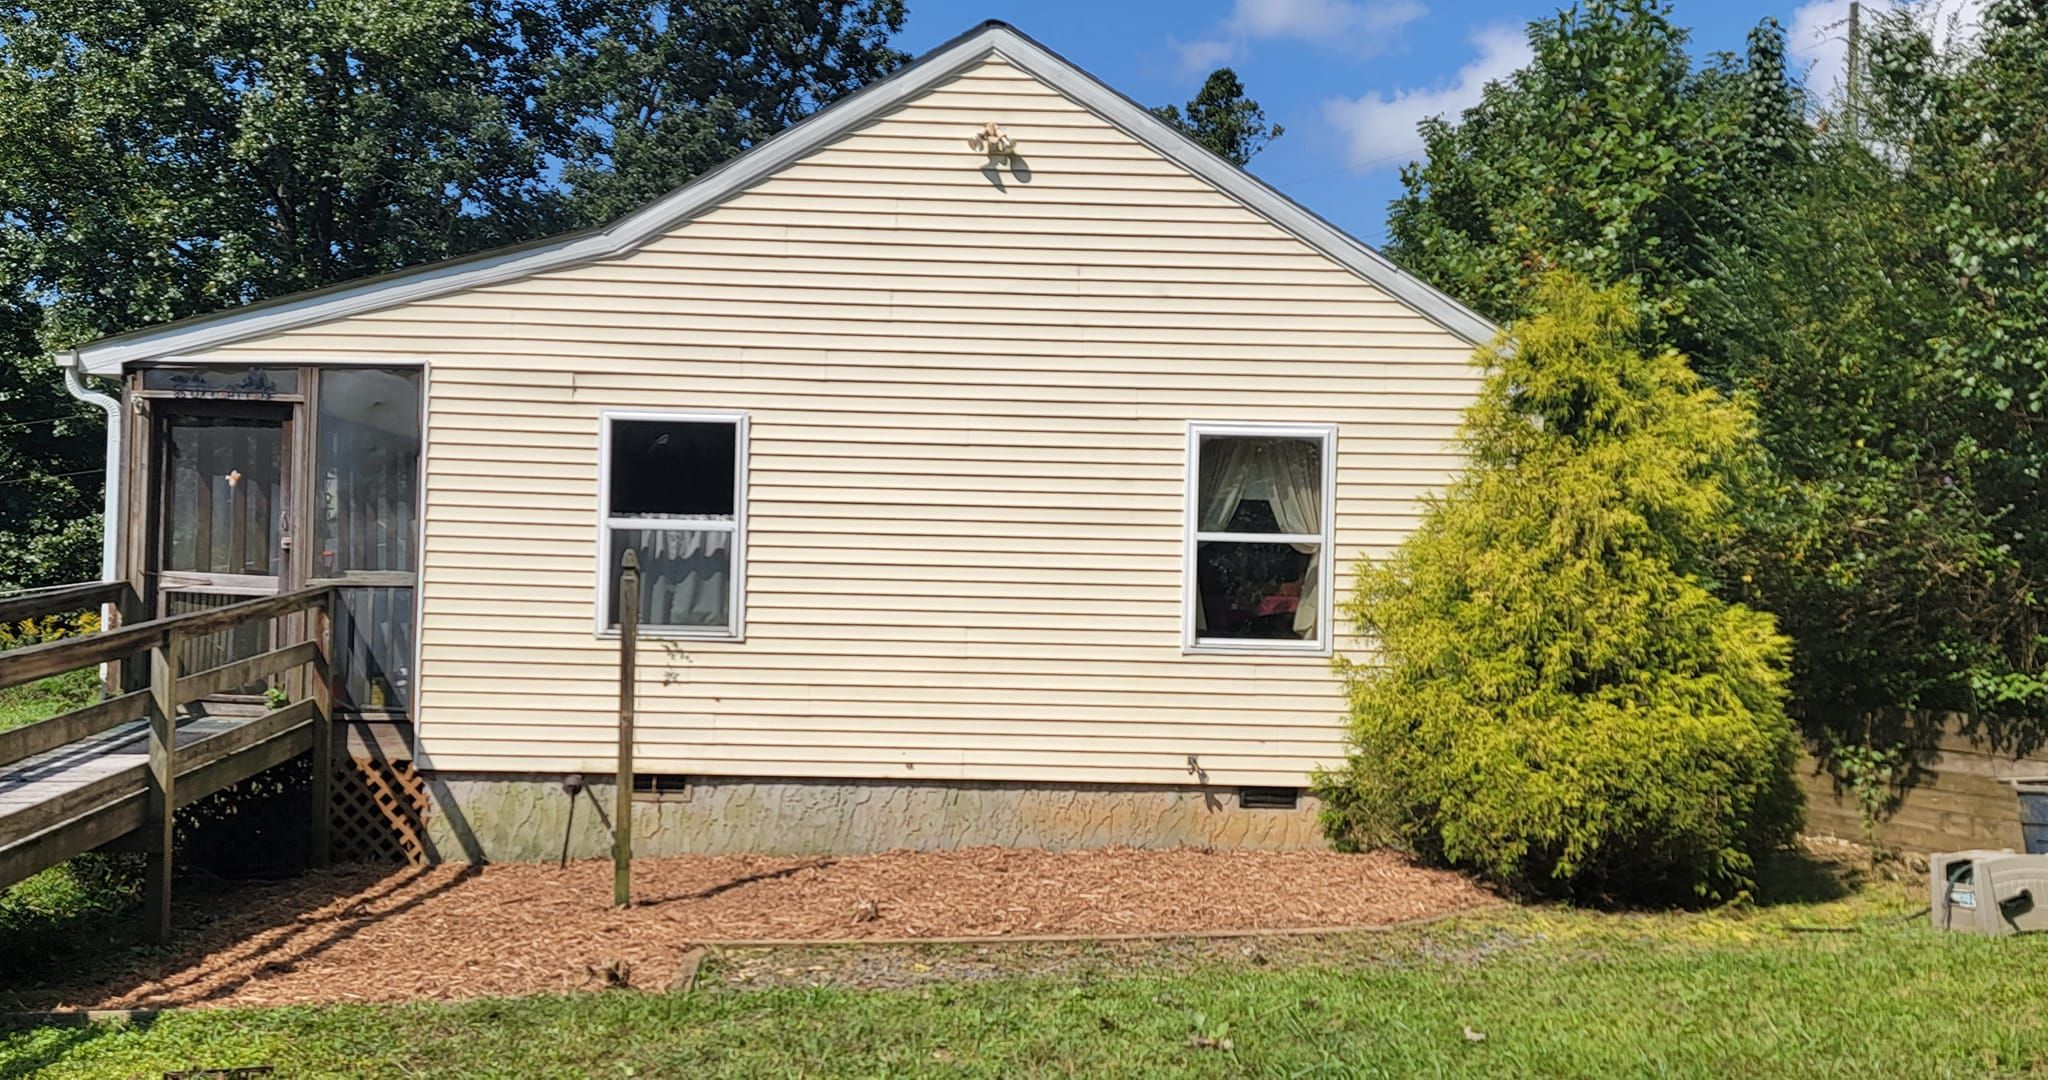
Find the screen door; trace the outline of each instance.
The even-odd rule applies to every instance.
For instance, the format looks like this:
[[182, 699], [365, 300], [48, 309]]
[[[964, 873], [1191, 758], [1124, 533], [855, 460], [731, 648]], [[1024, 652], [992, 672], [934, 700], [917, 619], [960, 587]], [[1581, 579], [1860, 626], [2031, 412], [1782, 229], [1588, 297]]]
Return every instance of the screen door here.
[[[237, 406], [160, 410], [158, 422], [158, 572], [156, 604], [160, 615], [184, 614], [278, 593], [289, 549], [289, 413], [287, 409]], [[188, 639], [177, 660], [181, 674], [190, 674], [271, 649], [269, 625], [260, 623]]]

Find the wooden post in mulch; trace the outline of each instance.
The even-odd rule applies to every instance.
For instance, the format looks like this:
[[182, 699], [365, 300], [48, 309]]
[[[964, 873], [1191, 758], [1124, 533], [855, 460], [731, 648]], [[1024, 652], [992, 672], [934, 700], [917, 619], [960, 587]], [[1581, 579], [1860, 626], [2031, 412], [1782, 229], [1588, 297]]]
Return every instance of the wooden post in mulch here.
[[632, 848], [631, 818], [633, 791], [634, 692], [640, 588], [640, 574], [635, 550], [629, 547], [623, 554], [618, 588], [620, 632], [620, 695], [617, 769], [614, 820], [614, 907], [629, 907]]

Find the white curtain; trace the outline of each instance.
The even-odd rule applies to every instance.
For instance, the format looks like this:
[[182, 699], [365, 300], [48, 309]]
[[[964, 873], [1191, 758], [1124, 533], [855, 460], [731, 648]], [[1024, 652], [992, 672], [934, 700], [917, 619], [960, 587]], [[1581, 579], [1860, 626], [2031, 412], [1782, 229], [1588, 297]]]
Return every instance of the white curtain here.
[[1235, 438], [1204, 439], [1200, 448], [1200, 493], [1201, 504], [1197, 527], [1204, 532], [1226, 532], [1253, 476], [1253, 462], [1259, 457], [1254, 440]]
[[673, 626], [719, 626], [729, 621], [730, 532], [697, 530], [635, 530], [642, 570], [642, 622], [646, 625]]
[[[1321, 533], [1321, 493], [1320, 444], [1308, 440], [1224, 437], [1205, 440], [1201, 445], [1200, 508], [1198, 527], [1202, 532], [1227, 532], [1240, 503], [1247, 498], [1267, 501], [1282, 532], [1298, 534]], [[1322, 556], [1319, 544], [1294, 544], [1296, 551], [1313, 556], [1304, 576], [1293, 628], [1305, 637], [1316, 636]], [[1197, 596], [1197, 630], [1206, 629], [1206, 614]]]
[[[1269, 489], [1269, 503], [1282, 530], [1298, 534], [1317, 534], [1321, 533], [1320, 510], [1320, 471], [1316, 444], [1298, 440], [1289, 440], [1271, 445], [1259, 458], [1264, 465], [1263, 474]], [[1296, 544], [1295, 551], [1313, 556], [1303, 578], [1300, 602], [1295, 615], [1294, 629], [1305, 637], [1315, 637], [1319, 606], [1320, 544]]]

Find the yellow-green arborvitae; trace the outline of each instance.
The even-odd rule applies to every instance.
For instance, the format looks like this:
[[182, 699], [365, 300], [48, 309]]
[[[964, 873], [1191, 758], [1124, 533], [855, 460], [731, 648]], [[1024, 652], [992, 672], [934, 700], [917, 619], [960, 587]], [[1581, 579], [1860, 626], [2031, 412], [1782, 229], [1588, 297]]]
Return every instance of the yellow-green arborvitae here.
[[1714, 595], [1702, 568], [1730, 525], [1730, 486], [1752, 459], [1749, 411], [1700, 384], [1679, 354], [1641, 352], [1631, 295], [1554, 276], [1541, 284], [1536, 313], [1478, 356], [1489, 376], [1460, 433], [1468, 470], [1427, 507], [1421, 528], [1385, 562], [1363, 564], [1346, 613], [1376, 656], [1347, 665], [1352, 753], [1346, 766], [1319, 778], [1327, 828], [1340, 847], [1393, 843], [1530, 892], [1606, 900], [1732, 899], [1752, 888], [1758, 856], [1793, 837], [1803, 808], [1792, 773], [1798, 743], [1784, 709], [1788, 646], [1769, 616]]

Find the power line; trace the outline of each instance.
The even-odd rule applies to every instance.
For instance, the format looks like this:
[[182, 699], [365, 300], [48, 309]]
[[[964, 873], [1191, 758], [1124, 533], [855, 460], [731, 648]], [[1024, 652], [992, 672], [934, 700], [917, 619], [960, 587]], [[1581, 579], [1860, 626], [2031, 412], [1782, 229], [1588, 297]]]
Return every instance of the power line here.
[[80, 420], [87, 419], [92, 415], [82, 412], [77, 416], [60, 416], [0, 424], [0, 430], [16, 430], [42, 424], [55, 423], [67, 420]]
[[92, 468], [56, 474], [42, 474], [34, 476], [0, 479], [0, 486], [23, 485], [51, 479], [61, 479], [102, 473], [102, 468]]

